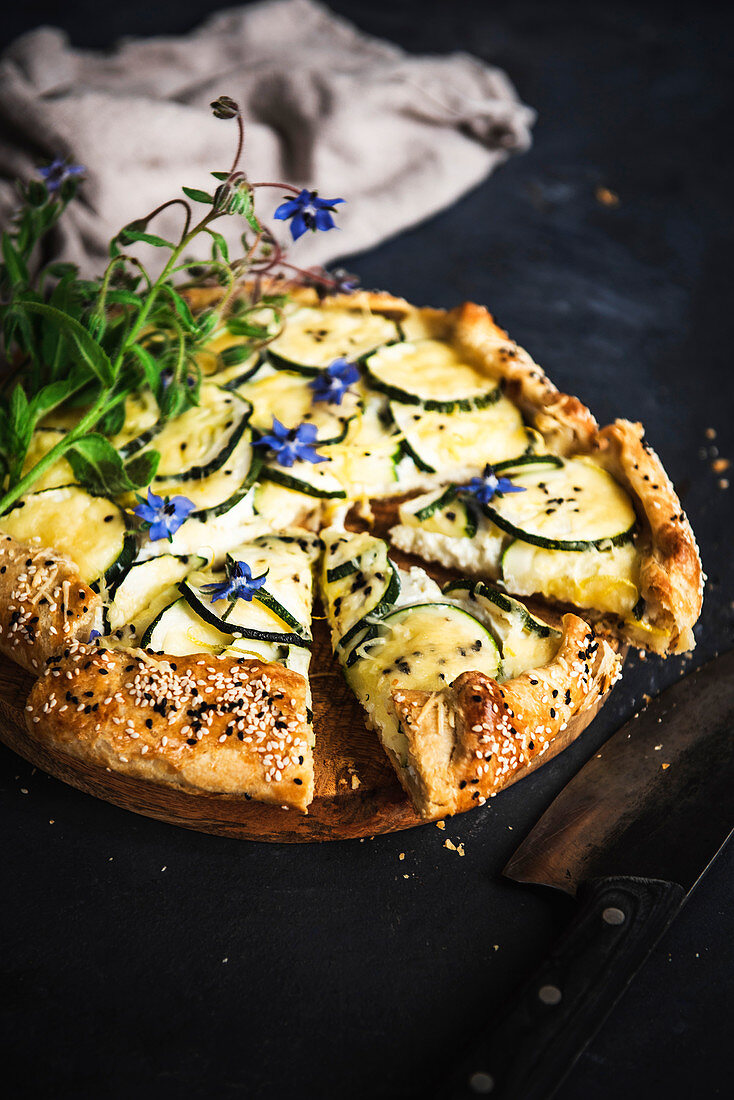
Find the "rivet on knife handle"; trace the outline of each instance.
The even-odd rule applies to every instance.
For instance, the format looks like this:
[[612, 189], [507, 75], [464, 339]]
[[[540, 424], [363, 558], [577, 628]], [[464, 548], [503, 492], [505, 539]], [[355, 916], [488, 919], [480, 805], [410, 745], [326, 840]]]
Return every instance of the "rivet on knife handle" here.
[[459, 1100], [491, 1095], [492, 1100], [545, 1100], [552, 1095], [602, 1023], [677, 912], [686, 893], [679, 885], [665, 881], [621, 876], [590, 881], [579, 893], [580, 911], [537, 975], [527, 984], [502, 1020], [466, 1061], [459, 1072], [437, 1096]]

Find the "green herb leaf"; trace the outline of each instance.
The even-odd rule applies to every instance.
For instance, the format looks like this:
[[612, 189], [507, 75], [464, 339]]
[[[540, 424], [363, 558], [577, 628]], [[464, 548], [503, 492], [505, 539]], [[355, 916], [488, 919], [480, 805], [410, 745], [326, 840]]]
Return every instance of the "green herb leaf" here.
[[188, 197], [194, 201], [210, 205], [214, 202], [213, 197], [205, 191], [184, 186], [182, 189], [184, 193]]
[[17, 284], [27, 285], [29, 280], [28, 271], [27, 267], [20, 253], [16, 248], [9, 234], [4, 232], [2, 235], [2, 253], [5, 265], [9, 276], [12, 283]]
[[125, 227], [118, 235], [118, 239], [120, 243], [126, 246], [136, 242], [143, 242], [158, 247], [168, 248], [174, 250], [176, 246], [171, 242], [157, 235]]
[[37, 314], [56, 326], [87, 367], [105, 387], [111, 387], [115, 379], [115, 375], [110, 359], [102, 347], [94, 340], [86, 329], [74, 318], [54, 307], [40, 303], [26, 301], [23, 306], [26, 311]]
[[228, 331], [233, 335], [245, 336], [260, 340], [268, 338], [269, 334], [268, 327], [251, 322], [239, 317], [232, 317], [227, 320], [226, 325]]
[[32, 419], [34, 428], [39, 421], [62, 404], [84, 384], [86, 375], [84, 371], [73, 370], [71, 374], [65, 378], [50, 383], [41, 388], [33, 397], [29, 406], [29, 414]]
[[239, 365], [247, 361], [253, 354], [253, 350], [251, 346], [247, 344], [237, 344], [229, 347], [220, 352], [218, 358], [222, 367], [226, 367]]
[[168, 284], [163, 284], [160, 289], [169, 297], [178, 315], [190, 333], [196, 333], [198, 330], [197, 324], [186, 301], [173, 287]]
[[155, 392], [158, 387], [160, 378], [161, 368], [157, 360], [146, 348], [139, 344], [133, 344], [129, 350], [139, 362], [142, 366], [145, 379], [148, 386]]
[[214, 244], [214, 254], [213, 258], [216, 259], [218, 253], [226, 263], [230, 263], [228, 246], [226, 241], [222, 234], [208, 227], [205, 231], [212, 237]]
[[160, 453], [155, 450], [149, 450], [137, 455], [126, 463], [125, 468], [126, 475], [135, 488], [142, 488], [148, 486], [155, 476], [160, 462]]
[[88, 490], [99, 495], [114, 496], [140, 488], [150, 483], [160, 459], [159, 452], [146, 452], [145, 462], [141, 462], [142, 454], [125, 465], [120, 455], [105, 437], [97, 433], [92, 433], [70, 445], [65, 454], [79, 483]]

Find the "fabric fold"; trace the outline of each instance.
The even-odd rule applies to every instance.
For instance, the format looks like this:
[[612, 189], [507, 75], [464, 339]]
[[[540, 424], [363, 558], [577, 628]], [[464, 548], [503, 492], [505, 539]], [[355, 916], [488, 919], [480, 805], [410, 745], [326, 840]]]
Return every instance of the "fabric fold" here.
[[[85, 275], [97, 273], [104, 264], [110, 237], [123, 225], [181, 192], [181, 185], [212, 190], [211, 170], [226, 170], [235, 144], [232, 125], [212, 117], [208, 103], [222, 93], [239, 101], [246, 119], [245, 167], [251, 180], [279, 180], [349, 200], [340, 210], [339, 231], [306, 236], [297, 244], [299, 264], [322, 264], [372, 246], [448, 206], [513, 154], [528, 149], [534, 112], [522, 103], [506, 73], [464, 53], [417, 57], [361, 31], [313, 0], [269, 0], [220, 13], [186, 36], [123, 40], [111, 53], [75, 48], [60, 30], [45, 26], [16, 40], [0, 59], [0, 218], [6, 224], [14, 206], [14, 177], [31, 178], [38, 163], [61, 155], [88, 168], [81, 201], [71, 206], [58, 242], [59, 254], [80, 264]], [[257, 198], [266, 218], [282, 196], [268, 189]], [[234, 246], [243, 228], [228, 218], [219, 227]], [[156, 222], [158, 232], [176, 233], [175, 211]]]

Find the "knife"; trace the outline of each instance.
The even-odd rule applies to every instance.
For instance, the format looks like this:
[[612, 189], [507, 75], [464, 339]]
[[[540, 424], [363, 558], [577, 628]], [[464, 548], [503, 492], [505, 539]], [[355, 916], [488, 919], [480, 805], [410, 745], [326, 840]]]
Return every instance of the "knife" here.
[[577, 897], [578, 907], [571, 924], [543, 966], [523, 988], [495, 1028], [475, 1048], [438, 1095], [455, 1100], [470, 1100], [489, 1095], [494, 1100], [547, 1100], [562, 1082], [734, 829], [734, 649], [663, 691], [641, 714], [621, 728], [563, 789], [507, 864], [503, 873], [516, 882], [547, 885]]

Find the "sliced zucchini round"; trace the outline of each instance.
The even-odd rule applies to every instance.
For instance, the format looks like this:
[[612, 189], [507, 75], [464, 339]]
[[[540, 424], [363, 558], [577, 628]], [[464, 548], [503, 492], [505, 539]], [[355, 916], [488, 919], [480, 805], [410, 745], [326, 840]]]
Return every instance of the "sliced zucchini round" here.
[[400, 595], [401, 586], [398, 571], [388, 557], [387, 546], [383, 540], [364, 534], [340, 538], [330, 544], [325, 557], [322, 589], [328, 617], [338, 648], [346, 649], [360, 631], [393, 608]]
[[188, 480], [182, 484], [178, 478], [156, 479], [153, 492], [163, 496], [184, 495], [195, 504], [195, 509], [190, 518], [206, 520], [226, 513], [241, 501], [257, 478], [263, 457], [252, 447], [251, 431], [245, 427], [237, 444], [226, 462], [212, 473], [205, 477]]
[[198, 555], [178, 555], [165, 553], [133, 564], [117, 587], [111, 602], [106, 608], [104, 616], [105, 632], [113, 635], [128, 626], [132, 626], [131, 636], [140, 637], [154, 618], [179, 595], [177, 585], [190, 572], [201, 569], [205, 564], [205, 559]]
[[480, 472], [488, 462], [492, 464], [522, 455], [528, 448], [529, 438], [519, 409], [502, 395], [488, 407], [469, 411], [455, 410], [449, 415], [394, 401], [389, 404], [394, 421], [402, 433], [405, 447], [420, 469], [431, 473], [439, 471], [446, 480], [464, 476], [473, 471]]
[[128, 570], [137, 553], [136, 541], [123, 511], [118, 505], [103, 497], [92, 495], [76, 485], [43, 490], [24, 497], [0, 518], [0, 526], [8, 534], [24, 542], [32, 542], [67, 555], [75, 564], [82, 580], [89, 584], [100, 582], [112, 591]]
[[142, 647], [160, 653], [172, 656], [182, 656], [198, 653], [220, 654], [233, 640], [232, 634], [224, 633], [211, 624], [202, 619], [183, 597], [179, 597], [163, 609], [150, 624], [144, 634], [141, 643]]
[[593, 548], [608, 549], [631, 541], [635, 532], [636, 516], [627, 493], [608, 473], [588, 458], [565, 459], [560, 467], [529, 466], [516, 472], [513, 483], [525, 491], [495, 496], [489, 504], [483, 506], [486, 515], [501, 529], [514, 537], [542, 548], [576, 552]]
[[310, 646], [310, 639], [295, 631], [294, 624], [300, 630], [300, 625], [280, 603], [266, 591], [260, 589], [252, 601], [237, 600], [233, 602], [222, 600], [213, 603], [211, 594], [202, 590], [201, 585], [225, 579], [223, 574], [197, 574], [181, 582], [179, 588], [185, 600], [200, 618], [223, 633], [228, 632], [233, 635], [273, 642], [284, 645]]
[[206, 346], [197, 356], [197, 364], [206, 380], [227, 389], [233, 389], [247, 381], [259, 368], [261, 361], [260, 353], [251, 344], [231, 335], [227, 332], [223, 332], [208, 342]]
[[318, 497], [288, 488], [272, 481], [261, 481], [254, 486], [253, 506], [255, 514], [273, 526], [297, 526], [310, 527], [319, 515], [322, 505]]
[[200, 389], [200, 403], [169, 422], [160, 422], [134, 439], [121, 450], [125, 458], [151, 446], [161, 455], [155, 482], [170, 481], [186, 482], [205, 478], [226, 465], [244, 432], [251, 412], [251, 405], [237, 394], [207, 382]]
[[359, 684], [373, 700], [376, 694], [398, 687], [431, 691], [447, 686], [462, 673], [471, 670], [479, 670], [492, 677], [500, 676], [501, 660], [497, 643], [488, 628], [467, 611], [449, 603], [429, 603], [400, 608], [383, 617], [372, 633], [356, 647], [358, 658], [351, 666], [348, 672], [350, 683]]
[[305, 307], [296, 311], [289, 317], [282, 333], [268, 345], [267, 352], [270, 361], [278, 367], [295, 370], [308, 375], [315, 375], [338, 358], [344, 358], [351, 362], [359, 361], [377, 348], [400, 338], [400, 333], [394, 321], [382, 315], [364, 310], [343, 308], [323, 309]]
[[398, 402], [422, 406], [426, 410], [444, 413], [452, 413], [458, 410], [470, 411], [484, 408], [500, 400], [502, 393], [496, 381], [470, 362], [450, 343], [432, 339], [414, 341], [385, 346], [365, 360], [368, 384]]
[[484, 582], [463, 579], [450, 582], [443, 588], [443, 593], [447, 598], [458, 601], [490, 627], [501, 648], [503, 674], [505, 678], [512, 678], [527, 670], [545, 665], [555, 656], [561, 641], [561, 633], [531, 614], [523, 604], [495, 587]]
[[261, 536], [230, 551], [232, 559], [246, 561], [254, 577], [267, 573], [266, 584], [255, 593], [255, 597], [285, 622], [287, 626], [310, 641], [310, 628], [313, 584], [312, 565], [319, 552], [316, 548], [317, 539], [304, 532], [304, 538], [271, 534]]
[[266, 363], [247, 384], [239, 388], [238, 392], [252, 403], [253, 411], [251, 422], [253, 427], [264, 433], [271, 431], [274, 416], [289, 429], [295, 428], [303, 423], [313, 423], [319, 432], [315, 446], [342, 442], [346, 436], [350, 423], [359, 412], [361, 404], [359, 395], [353, 391], [345, 392], [340, 405], [314, 401], [314, 394], [308, 377], [298, 372], [286, 370], [276, 370]]
[[506, 547], [502, 556], [502, 582], [511, 591], [520, 595], [539, 595], [579, 607], [626, 616], [631, 613], [639, 598], [639, 581], [640, 557], [634, 543], [630, 542], [603, 550], [593, 548], [571, 554], [558, 550], [541, 547], [516, 539]]
[[399, 491], [398, 478], [398, 464], [402, 456], [400, 436], [393, 425], [385, 422], [381, 414], [384, 402], [380, 395], [372, 394], [367, 396], [365, 407], [350, 423], [345, 441], [329, 448], [330, 468], [339, 482], [348, 492], [351, 498], [389, 495]]

